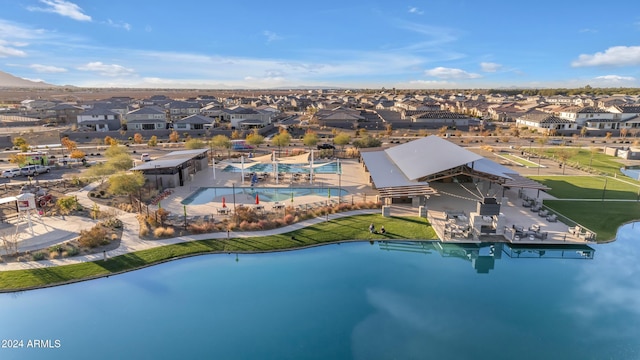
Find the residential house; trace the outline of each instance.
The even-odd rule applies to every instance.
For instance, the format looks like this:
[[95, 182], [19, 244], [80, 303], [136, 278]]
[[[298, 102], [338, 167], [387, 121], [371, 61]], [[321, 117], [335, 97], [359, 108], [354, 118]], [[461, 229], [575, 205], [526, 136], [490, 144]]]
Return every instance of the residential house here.
[[498, 105], [490, 105], [487, 109], [487, 113], [490, 118], [495, 121], [507, 122], [516, 121], [514, 120], [525, 113], [517, 107], [515, 103], [505, 103]]
[[104, 131], [108, 131], [119, 130], [121, 126], [120, 115], [108, 109], [100, 107], [94, 107], [94, 108], [86, 110], [77, 115], [77, 123], [79, 129], [86, 129], [99, 132]]
[[353, 109], [340, 107], [334, 109], [328, 110], [324, 109], [318, 110], [314, 116], [317, 120], [320, 126], [334, 126], [331, 124], [341, 124], [350, 123], [355, 125], [359, 122], [363, 122], [367, 119], [361, 115], [361, 111]]
[[170, 122], [174, 122], [181, 119], [189, 116], [199, 114], [201, 107], [198, 102], [176, 101], [171, 101], [163, 105], [167, 110]]
[[418, 123], [429, 124], [433, 128], [438, 128], [445, 126], [453, 128], [458, 127], [465, 127], [469, 125], [469, 117], [464, 115], [447, 111], [434, 111], [422, 112], [418, 111], [413, 114], [404, 116], [409, 118], [411, 122]]
[[526, 114], [517, 118], [516, 120], [516, 124], [539, 130], [541, 133], [551, 134], [561, 130], [577, 130], [577, 124], [573, 121], [561, 118], [554, 115], [550, 115], [545, 113], [537, 113]]
[[61, 124], [73, 124], [76, 120], [78, 114], [85, 110], [81, 107], [76, 105], [63, 103], [54, 106], [46, 109], [44, 113], [43, 119], [50, 122], [55, 122]]
[[155, 106], [146, 106], [139, 109], [128, 112], [124, 117], [127, 125], [127, 129], [132, 130], [159, 130], [167, 128], [166, 113], [162, 108]]
[[619, 114], [620, 118], [620, 130], [625, 129], [632, 129], [635, 136], [638, 132], [638, 129], [640, 129], [640, 105], [629, 105], [627, 106], [617, 106], [610, 108], [613, 113]]
[[395, 105], [395, 101], [389, 100], [381, 100], [376, 104], [375, 109], [378, 110], [391, 110]]
[[173, 126], [174, 130], [201, 130], [210, 128], [215, 127], [215, 121], [213, 118], [197, 114], [196, 114], [174, 121]]
[[226, 117], [229, 121], [232, 128], [239, 129], [245, 129], [265, 126], [271, 124], [273, 113], [270, 111], [266, 111], [238, 106], [237, 106], [221, 110], [226, 113]]
[[[591, 128], [598, 128], [602, 129], [607, 128], [617, 129], [619, 125], [615, 123], [619, 123], [620, 117], [608, 111], [592, 107], [569, 107], [561, 111], [559, 117], [565, 119], [575, 122], [579, 127], [584, 126]], [[586, 124], [589, 122], [593, 124], [598, 123], [599, 125], [595, 127]], [[608, 124], [605, 128], [603, 124]]]

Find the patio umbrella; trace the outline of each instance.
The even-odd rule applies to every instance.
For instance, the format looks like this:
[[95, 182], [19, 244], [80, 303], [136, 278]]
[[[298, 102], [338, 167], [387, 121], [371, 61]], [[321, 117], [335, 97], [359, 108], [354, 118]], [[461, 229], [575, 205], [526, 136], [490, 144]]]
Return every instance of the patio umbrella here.
[[226, 208], [226, 201], [225, 197], [222, 197], [222, 207], [225, 208]]
[[257, 206], [259, 203], [259, 196], [256, 192], [256, 197], [255, 202]]

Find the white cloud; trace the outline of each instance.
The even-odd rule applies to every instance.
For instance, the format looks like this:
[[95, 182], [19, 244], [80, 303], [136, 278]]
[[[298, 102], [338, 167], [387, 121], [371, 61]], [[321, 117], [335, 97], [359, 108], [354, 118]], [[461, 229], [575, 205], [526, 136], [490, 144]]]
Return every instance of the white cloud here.
[[633, 81], [637, 80], [633, 77], [624, 76], [614, 75], [606, 75], [604, 76], [600, 76], [596, 77], [596, 79], [600, 79], [614, 81]]
[[628, 76], [610, 75], [606, 75], [600, 76], [594, 78], [596, 85], [601, 86], [618, 86], [622, 84], [628, 84], [636, 81], [636, 78]]
[[571, 65], [574, 67], [595, 66], [635, 66], [640, 65], [640, 46], [617, 46], [609, 48], [603, 52], [598, 52], [592, 55], [584, 54], [580, 55], [577, 60], [573, 61]]
[[277, 34], [276, 33], [271, 31], [265, 30], [264, 32], [263, 30], [263, 34], [267, 39], [267, 43], [283, 39], [282, 38], [282, 37]]
[[37, 72], [42, 73], [58, 73], [67, 72], [67, 69], [59, 67], [37, 64], [31, 64], [33, 65], [29, 65], [29, 67]]
[[2, 41], [0, 41], [0, 58], [11, 57], [22, 57], [26, 56], [26, 52], [20, 50], [13, 47], [5, 46], [2, 45]]
[[101, 62], [91, 62], [83, 66], [79, 67], [78, 66], [78, 70], [94, 72], [104, 76], [109, 76], [113, 77], [118, 76], [130, 75], [134, 73], [134, 69], [129, 69], [117, 64], [104, 64]]
[[597, 30], [588, 28], [584, 28], [579, 30], [580, 33], [596, 33], [599, 31]]
[[482, 71], [487, 72], [495, 72], [501, 69], [503, 65], [499, 64], [490, 62], [482, 62], [480, 64]]
[[48, 6], [46, 7], [37, 7], [31, 6], [27, 8], [30, 11], [38, 11], [54, 13], [58, 14], [65, 17], [80, 21], [90, 21], [93, 19], [88, 15], [84, 14], [82, 9], [78, 5], [74, 3], [62, 0], [40, 0], [41, 4], [42, 3]]
[[483, 77], [481, 75], [467, 72], [461, 69], [441, 67], [438, 67], [424, 71], [426, 75], [443, 79], [471, 79]]
[[108, 19], [105, 23], [110, 26], [116, 28], [120, 28], [130, 31], [132, 27], [131, 26], [131, 25], [125, 22], [119, 21], [117, 21], [117, 22], [110, 19]]
[[[45, 30], [41, 29], [33, 29], [16, 24], [2, 19], [0, 19], [0, 39], [4, 39], [5, 41], [8, 39], [25, 39], [29, 40], [33, 39], [40, 38], [46, 35]], [[2, 40], [0, 40], [0, 44], [2, 44]], [[17, 42], [13, 44], [17, 46]]]
[[408, 13], [409, 11], [409, 13], [421, 15], [424, 14], [424, 11], [420, 10], [416, 7], [409, 7]]

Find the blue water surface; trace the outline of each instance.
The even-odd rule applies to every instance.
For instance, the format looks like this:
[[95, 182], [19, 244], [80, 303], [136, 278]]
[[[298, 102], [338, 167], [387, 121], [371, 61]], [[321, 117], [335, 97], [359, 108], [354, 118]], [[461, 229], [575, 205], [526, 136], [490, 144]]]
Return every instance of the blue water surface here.
[[255, 199], [256, 195], [260, 201], [274, 202], [277, 201], [288, 201], [301, 196], [305, 196], [314, 195], [329, 199], [347, 195], [349, 191], [336, 187], [331, 188], [327, 187], [201, 187], [180, 202], [184, 205], [200, 205], [207, 204], [213, 201], [220, 202], [223, 195], [227, 203], [233, 202], [233, 194], [240, 195], [245, 195]]
[[595, 251], [580, 249], [511, 248], [498, 245], [449, 245], [437, 243], [346, 243], [290, 252], [251, 255], [219, 254], [184, 259], [117, 276], [58, 287], [11, 294], [0, 294], [0, 339], [59, 339], [61, 347], [52, 349], [0, 349], [0, 359], [200, 359], [592, 359], [639, 359], [640, 351], [640, 226], [629, 225], [622, 227], [617, 242], [591, 246]]

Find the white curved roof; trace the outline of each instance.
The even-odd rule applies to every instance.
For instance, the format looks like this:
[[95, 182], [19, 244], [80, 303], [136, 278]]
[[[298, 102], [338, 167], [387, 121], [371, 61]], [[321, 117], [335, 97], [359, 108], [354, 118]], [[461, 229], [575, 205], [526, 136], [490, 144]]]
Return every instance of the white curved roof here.
[[439, 137], [434, 135], [429, 136], [384, 150], [393, 163], [400, 169], [409, 180], [415, 180], [419, 178], [438, 173], [452, 168], [470, 163], [483, 158], [483, 157]]

